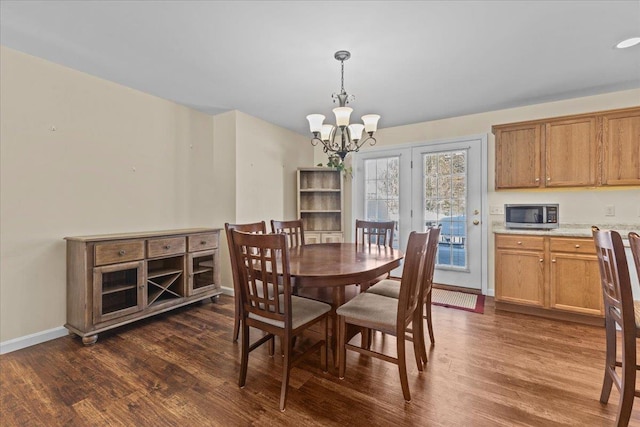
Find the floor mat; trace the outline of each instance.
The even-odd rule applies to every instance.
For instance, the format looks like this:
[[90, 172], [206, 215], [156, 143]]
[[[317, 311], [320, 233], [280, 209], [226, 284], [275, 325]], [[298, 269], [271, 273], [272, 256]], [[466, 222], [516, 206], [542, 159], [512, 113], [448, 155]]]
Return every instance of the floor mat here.
[[484, 302], [486, 296], [462, 292], [432, 288], [432, 304], [440, 306], [484, 314]]

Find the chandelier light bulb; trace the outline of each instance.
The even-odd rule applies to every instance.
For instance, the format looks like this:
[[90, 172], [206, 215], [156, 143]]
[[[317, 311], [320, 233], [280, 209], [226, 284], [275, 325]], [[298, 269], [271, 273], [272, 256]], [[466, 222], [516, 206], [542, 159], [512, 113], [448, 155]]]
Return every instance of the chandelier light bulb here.
[[332, 132], [334, 128], [334, 126], [330, 124], [326, 124], [322, 125], [321, 133], [321, 137], [322, 141], [328, 141]]
[[361, 139], [362, 133], [364, 129], [364, 125], [362, 124], [357, 123], [349, 125], [349, 128], [351, 139], [357, 142]]
[[325, 118], [325, 116], [321, 114], [311, 114], [306, 117], [309, 122], [310, 127], [310, 131], [313, 133], [320, 132], [323, 125], [323, 122]]
[[377, 124], [380, 118], [380, 116], [375, 114], [371, 114], [367, 115], [361, 116], [364, 124], [365, 131], [371, 133], [371, 132], [375, 132], [377, 129]]
[[338, 107], [333, 109], [336, 119], [336, 125], [339, 126], [348, 126], [351, 113], [352, 113], [353, 109], [349, 107]]

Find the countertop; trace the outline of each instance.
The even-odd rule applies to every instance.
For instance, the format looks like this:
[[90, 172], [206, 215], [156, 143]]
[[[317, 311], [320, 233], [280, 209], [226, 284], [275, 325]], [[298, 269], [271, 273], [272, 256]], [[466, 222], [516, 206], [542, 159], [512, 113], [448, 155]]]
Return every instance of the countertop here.
[[635, 231], [640, 233], [640, 224], [561, 224], [559, 228], [555, 229], [547, 230], [517, 229], [509, 229], [504, 226], [504, 222], [495, 220], [492, 224], [493, 233], [498, 234], [511, 234], [530, 235], [566, 237], [592, 237], [591, 226], [596, 225], [601, 229], [610, 229], [619, 232], [627, 247], [627, 236], [630, 231]]

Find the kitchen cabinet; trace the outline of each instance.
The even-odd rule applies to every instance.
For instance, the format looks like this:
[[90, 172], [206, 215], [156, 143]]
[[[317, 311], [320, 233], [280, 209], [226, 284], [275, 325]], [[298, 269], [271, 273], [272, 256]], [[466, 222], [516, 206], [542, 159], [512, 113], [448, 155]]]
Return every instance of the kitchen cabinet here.
[[545, 154], [545, 172], [544, 183], [545, 187], [596, 186], [596, 171], [598, 163], [597, 155], [596, 122], [596, 117], [580, 117], [582, 118], [552, 121], [545, 124], [544, 150]]
[[590, 237], [583, 239], [554, 237], [549, 239], [550, 271], [549, 283], [550, 295], [549, 308], [591, 315], [602, 316], [604, 311], [598, 261], [593, 241]]
[[495, 297], [496, 301], [505, 301], [539, 307], [545, 307], [544, 238], [535, 236], [501, 236], [496, 238], [496, 280]]
[[[603, 306], [598, 263], [592, 238], [538, 236], [509, 234], [497, 234], [495, 238], [496, 253], [495, 258], [495, 270], [496, 274], [495, 291], [496, 308], [547, 315], [562, 314], [574, 315], [573, 320], [577, 320], [577, 316], [585, 316], [599, 318], [603, 317]], [[537, 313], [517, 308], [536, 308]]]
[[528, 124], [504, 129], [497, 129], [496, 134], [496, 170], [501, 172], [496, 177], [496, 188], [504, 189], [509, 188], [535, 188], [540, 186], [541, 168], [541, 142], [542, 126], [538, 124]]
[[510, 189], [640, 185], [640, 107], [632, 108], [498, 125], [491, 127], [495, 137], [495, 190]]
[[67, 237], [67, 322], [65, 326], [70, 332], [81, 337], [85, 346], [97, 342], [99, 333], [160, 313], [207, 298], [215, 299], [221, 292], [218, 253], [219, 229], [207, 229], [203, 228], [150, 232]]
[[604, 156], [602, 178], [602, 185], [640, 185], [640, 108], [621, 112], [605, 114], [602, 118], [602, 126], [603, 150]]

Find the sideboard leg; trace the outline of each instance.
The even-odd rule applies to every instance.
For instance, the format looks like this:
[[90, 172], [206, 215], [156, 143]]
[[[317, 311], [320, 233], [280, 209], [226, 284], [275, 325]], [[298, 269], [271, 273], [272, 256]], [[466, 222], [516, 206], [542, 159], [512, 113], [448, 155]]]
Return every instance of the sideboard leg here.
[[87, 346], [95, 344], [98, 338], [98, 336], [96, 333], [95, 335], [91, 335], [82, 337], [82, 341], [85, 346]]
[[217, 303], [219, 299], [219, 295], [215, 295], [215, 296], [210, 297], [211, 302], [213, 303]]

